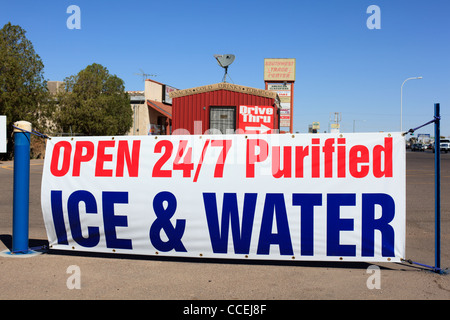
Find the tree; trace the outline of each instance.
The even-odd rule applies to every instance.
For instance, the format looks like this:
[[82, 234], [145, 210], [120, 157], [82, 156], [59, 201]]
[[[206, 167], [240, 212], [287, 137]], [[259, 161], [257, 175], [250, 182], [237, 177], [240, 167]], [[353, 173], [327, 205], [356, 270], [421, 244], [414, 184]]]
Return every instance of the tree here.
[[77, 74], [65, 78], [65, 91], [58, 94], [58, 109], [56, 113], [55, 121], [63, 132], [70, 132], [79, 133], [92, 136], [107, 135], [122, 135], [128, 132], [132, 124], [132, 113], [129, 96], [124, 89], [124, 81], [115, 75], [110, 75], [108, 69], [99, 64], [93, 63], [82, 70]]
[[[34, 128], [39, 131], [45, 129], [51, 109], [48, 97], [47, 85], [44, 79], [43, 74], [44, 65], [40, 57], [35, 53], [32, 43], [25, 37], [26, 31], [19, 26], [13, 25], [7, 22], [0, 31], [0, 114], [7, 116], [7, 136], [12, 138], [13, 123], [20, 120], [25, 120], [31, 122]], [[7, 148], [9, 152], [1, 157], [7, 159], [11, 158], [13, 151], [13, 139], [9, 138]]]

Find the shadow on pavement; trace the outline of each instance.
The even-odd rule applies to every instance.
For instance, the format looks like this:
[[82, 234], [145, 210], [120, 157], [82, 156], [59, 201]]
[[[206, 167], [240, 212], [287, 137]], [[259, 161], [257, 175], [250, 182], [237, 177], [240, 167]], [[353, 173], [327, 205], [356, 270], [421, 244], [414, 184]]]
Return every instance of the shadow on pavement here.
[[[68, 256], [91, 257], [109, 259], [123, 259], [134, 260], [163, 261], [185, 263], [207, 263], [223, 264], [246, 265], [288, 266], [323, 268], [343, 268], [367, 270], [368, 267], [374, 263], [362, 262], [351, 262], [345, 261], [341, 262], [327, 261], [298, 261], [264, 260], [231, 259], [209, 258], [170, 257], [166, 256], [135, 255], [131, 254], [105, 253], [90, 252], [63, 250], [58, 250], [48, 249], [48, 240], [38, 239], [29, 239], [29, 247], [33, 249], [36, 248], [46, 248], [45, 253], [48, 254], [58, 256]], [[10, 251], [12, 247], [12, 235], [0, 235], [0, 240]], [[393, 270], [396, 268], [390, 268], [384, 264], [380, 269]]]

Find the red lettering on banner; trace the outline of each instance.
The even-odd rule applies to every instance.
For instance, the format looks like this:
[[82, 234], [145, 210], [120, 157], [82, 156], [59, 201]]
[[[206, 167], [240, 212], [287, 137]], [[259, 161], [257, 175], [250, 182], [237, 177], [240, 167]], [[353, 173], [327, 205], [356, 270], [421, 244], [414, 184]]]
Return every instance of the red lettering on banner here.
[[292, 163], [291, 154], [291, 150], [292, 150], [291, 146], [284, 146], [283, 149], [283, 169], [280, 169], [280, 165], [281, 161], [280, 156], [280, 151], [281, 147], [277, 146], [275, 146], [271, 149], [273, 150], [272, 173], [273, 177], [278, 178], [284, 177], [286, 178], [290, 178], [291, 176], [291, 161]]
[[332, 171], [333, 163], [333, 155], [334, 149], [333, 145], [334, 143], [334, 139], [333, 138], [325, 140], [325, 144], [323, 148], [324, 156], [325, 178], [331, 178], [333, 175], [333, 169]]
[[175, 154], [175, 158], [172, 164], [172, 169], [170, 169], [170, 163], [168, 163], [172, 155], [174, 148], [174, 144], [169, 140], [161, 140], [155, 144], [154, 153], [161, 153], [161, 155], [153, 167], [152, 172], [152, 177], [161, 178], [171, 178], [173, 173], [177, 171], [182, 171], [182, 178], [190, 178], [195, 167], [195, 172], [193, 182], [197, 182], [206, 153], [207, 155], [208, 146], [222, 148], [221, 152], [217, 159], [214, 172], [214, 178], [222, 178], [226, 159], [232, 144], [232, 140], [212, 140], [206, 139], [202, 149], [202, 153], [198, 162], [194, 163], [192, 158], [193, 148], [188, 145], [188, 140], [179, 140], [178, 150]]
[[[94, 148], [95, 148], [93, 143], [89, 141], [77, 141], [76, 144], [75, 148], [75, 152], [73, 162], [73, 167], [72, 176], [80, 176], [80, 168], [81, 162], [86, 162], [90, 161], [93, 157], [94, 153]], [[83, 150], [87, 150], [85, 154], [83, 154]]]
[[296, 146], [295, 149], [295, 163], [296, 167], [295, 168], [295, 177], [298, 178], [303, 178], [304, 176], [304, 161], [305, 157], [309, 155], [309, 146]]
[[315, 178], [320, 178], [320, 139], [312, 139], [311, 154], [312, 152], [311, 161], [311, 165], [312, 177]]
[[337, 141], [338, 145], [337, 150], [338, 148], [338, 158], [337, 163], [338, 161], [338, 170], [337, 168], [338, 174], [338, 178], [345, 178], [346, 174], [346, 160], [345, 151], [346, 153], [345, 142], [346, 142], [345, 138], [338, 138]]
[[[384, 138], [384, 145], [375, 145], [371, 151], [366, 145], [355, 145], [350, 148], [347, 155], [346, 138], [331, 138], [325, 139], [322, 143], [320, 138], [311, 138], [311, 145], [303, 146], [295, 146], [294, 160], [292, 157], [292, 146], [273, 146], [269, 148], [269, 144], [264, 139], [247, 139], [246, 178], [255, 178], [255, 167], [257, 163], [262, 163], [267, 160], [271, 161], [272, 175], [275, 178], [291, 178], [293, 168], [295, 178], [305, 178], [305, 168], [311, 169], [309, 173], [311, 178], [345, 178], [347, 175], [347, 169], [351, 177], [356, 178], [363, 178], [369, 175], [371, 171], [375, 178], [379, 178], [384, 177], [389, 178], [393, 177], [393, 137]], [[310, 161], [310, 167], [304, 164]], [[291, 167], [295, 164], [295, 168]]]
[[154, 152], [157, 153], [162, 153], [162, 147], [165, 150], [163, 154], [157, 162], [153, 168], [152, 173], [152, 177], [172, 177], [172, 173], [171, 170], [162, 169], [163, 165], [169, 160], [172, 154], [173, 149], [173, 145], [171, 141], [167, 140], [161, 140], [155, 145]]
[[[72, 145], [67, 141], [62, 141], [57, 143], [56, 143], [53, 149], [53, 153], [51, 159], [50, 170], [53, 175], [59, 177], [64, 176], [68, 171], [70, 167], [70, 157], [72, 149]], [[61, 149], [63, 152], [61, 169], [58, 168], [58, 164], [60, 159]]]
[[[249, 139], [247, 140], [246, 175], [247, 178], [255, 178], [255, 162], [261, 162], [266, 160], [268, 156], [268, 145], [267, 141], [260, 139]], [[256, 153], [256, 147], [260, 148], [259, 149], [259, 154]]]
[[[389, 177], [393, 177], [393, 165], [392, 161], [393, 153], [393, 143], [392, 138], [385, 138], [385, 146], [378, 145], [374, 147], [373, 154], [374, 159], [373, 160], [373, 170], [375, 178], [380, 178], [383, 176]], [[384, 161], [382, 161], [382, 153], [384, 153]], [[384, 170], [382, 170], [382, 162], [384, 162]]]
[[350, 149], [349, 156], [349, 170], [351, 175], [356, 178], [364, 178], [369, 172], [369, 166], [364, 164], [369, 164], [369, 151], [366, 146], [360, 145], [356, 145]]
[[97, 162], [96, 160], [95, 175], [97, 177], [112, 177], [113, 173], [112, 169], [104, 169], [104, 162], [111, 162], [113, 159], [113, 155], [109, 153], [105, 153], [105, 149], [114, 147], [116, 141], [112, 140], [108, 140], [106, 141], [99, 141], [98, 145]]
[[[268, 165], [274, 178], [344, 178], [351, 177], [361, 179], [370, 175], [376, 178], [393, 178], [393, 137], [385, 137], [383, 143], [369, 147], [363, 144], [347, 146], [345, 138], [312, 138], [307, 145], [274, 145], [262, 138], [246, 139], [245, 178], [254, 178], [257, 166]], [[108, 140], [92, 141], [83, 139], [75, 142], [59, 141], [53, 147], [50, 163], [50, 171], [53, 176], [60, 177], [70, 174], [74, 177], [78, 177], [89, 172], [96, 177], [123, 177], [127, 174], [131, 177], [137, 177], [139, 172], [140, 151], [141, 141], [135, 140], [131, 142], [127, 140]], [[175, 148], [173, 142], [169, 140], [161, 140], [155, 144], [153, 152], [161, 154], [152, 169], [152, 177], [159, 177], [170, 178], [174, 172], [181, 171], [183, 178], [190, 178], [194, 168], [196, 173], [194, 181], [196, 183], [208, 144], [204, 145], [200, 163], [193, 162], [193, 150], [186, 140], [180, 140]], [[222, 178], [224, 174], [225, 162], [232, 140], [207, 140], [211, 148], [222, 148], [221, 152], [216, 160], [213, 178]], [[177, 149], [173, 163], [169, 163], [172, 154]]]
[[128, 142], [123, 140], [124, 141], [119, 141], [117, 154], [117, 158], [116, 177], [123, 177], [124, 173], [124, 166], [126, 161], [129, 177], [137, 177], [139, 168], [139, 157], [141, 140], [137, 140], [133, 141], [132, 151], [130, 156], [130, 152]]
[[105, 168], [105, 163], [111, 162], [116, 165], [115, 176], [123, 178], [126, 164], [127, 170], [129, 177], [137, 177], [139, 169], [140, 141], [133, 141], [131, 153], [128, 145], [128, 141], [123, 140], [118, 142], [118, 147], [116, 148], [116, 140], [104, 140], [98, 141], [97, 147], [92, 141], [76, 141], [74, 151], [72, 154], [73, 144], [67, 141], [59, 141], [54, 145], [50, 165], [50, 171], [52, 175], [59, 177], [66, 175], [69, 170], [72, 163], [72, 177], [80, 176], [82, 164], [95, 160], [95, 177], [110, 177], [114, 176], [114, 170]]

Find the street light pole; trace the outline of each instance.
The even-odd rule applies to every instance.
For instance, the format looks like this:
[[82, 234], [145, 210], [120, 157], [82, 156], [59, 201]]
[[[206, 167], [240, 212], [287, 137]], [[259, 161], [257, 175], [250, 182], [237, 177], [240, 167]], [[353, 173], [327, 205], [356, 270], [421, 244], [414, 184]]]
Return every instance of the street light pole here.
[[404, 80], [401, 86], [401, 107], [400, 114], [401, 112], [400, 117], [400, 129], [401, 133], [403, 131], [402, 128], [402, 94], [403, 86], [408, 80], [417, 79], [422, 79], [422, 76], [418, 76], [420, 77], [411, 77]]

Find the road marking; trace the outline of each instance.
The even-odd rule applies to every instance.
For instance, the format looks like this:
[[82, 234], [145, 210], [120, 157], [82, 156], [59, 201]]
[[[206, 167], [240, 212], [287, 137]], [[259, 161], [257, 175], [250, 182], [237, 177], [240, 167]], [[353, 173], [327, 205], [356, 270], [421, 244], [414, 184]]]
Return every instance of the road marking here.
[[[14, 165], [12, 164], [10, 165], [4, 165], [0, 167], [3, 169], [9, 170], [13, 171], [14, 169]], [[37, 163], [35, 164], [30, 164], [30, 166], [43, 166], [43, 163]]]

